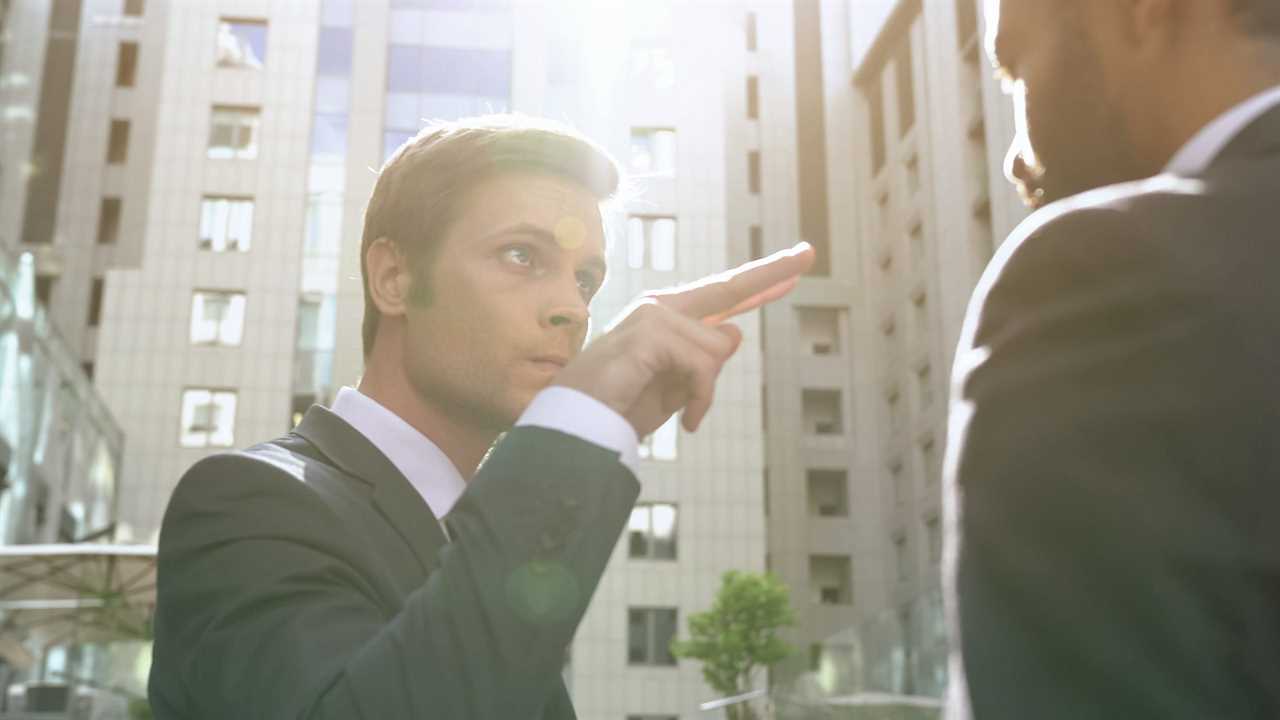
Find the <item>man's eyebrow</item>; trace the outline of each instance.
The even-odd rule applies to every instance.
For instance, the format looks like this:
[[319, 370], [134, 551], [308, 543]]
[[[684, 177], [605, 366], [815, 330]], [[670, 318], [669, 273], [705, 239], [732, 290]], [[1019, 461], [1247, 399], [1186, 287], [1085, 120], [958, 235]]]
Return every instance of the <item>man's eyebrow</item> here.
[[[543, 226], [528, 222], [521, 222], [500, 229], [486, 236], [484, 240], [490, 240], [506, 236], [516, 235], [529, 236], [540, 244], [551, 247], [558, 251], [564, 250], [554, 232]], [[583, 260], [583, 267], [597, 271], [603, 278], [607, 273], [607, 264], [603, 256], [598, 254], [594, 254]]]

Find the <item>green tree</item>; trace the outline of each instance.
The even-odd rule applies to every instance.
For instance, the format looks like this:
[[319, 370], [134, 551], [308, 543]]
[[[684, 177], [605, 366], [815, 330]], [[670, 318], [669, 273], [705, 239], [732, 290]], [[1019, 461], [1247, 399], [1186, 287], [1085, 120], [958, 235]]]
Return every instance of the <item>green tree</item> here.
[[[795, 624], [787, 587], [774, 575], [735, 571], [723, 574], [721, 587], [710, 610], [692, 615], [688, 618], [689, 640], [674, 640], [671, 648], [674, 656], [702, 661], [703, 677], [711, 688], [725, 696], [739, 695], [751, 691], [754, 672], [780, 662], [794, 650], [778, 636], [778, 629]], [[729, 720], [752, 720], [754, 714], [746, 703], [726, 708]]]

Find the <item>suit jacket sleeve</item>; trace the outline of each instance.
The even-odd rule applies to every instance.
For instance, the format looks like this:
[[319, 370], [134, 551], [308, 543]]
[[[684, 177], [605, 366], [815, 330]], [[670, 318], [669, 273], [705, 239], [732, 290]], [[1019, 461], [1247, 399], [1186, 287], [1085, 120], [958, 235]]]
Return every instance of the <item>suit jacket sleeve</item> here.
[[198, 718], [536, 718], [557, 686], [564, 650], [583, 614], [638, 492], [638, 483], [612, 453], [575, 438], [538, 428], [517, 428], [499, 445], [449, 517], [454, 541], [441, 552], [441, 565], [396, 613], [390, 612], [353, 561], [350, 537], [334, 537], [340, 520], [319, 495], [268, 463], [230, 454], [202, 461], [181, 481], [166, 515], [161, 542], [158, 628], [170, 646], [182, 647], [181, 683]]
[[1208, 426], [1207, 418], [1228, 418], [1243, 400], [1222, 354], [1232, 354], [1229, 323], [1210, 297], [1199, 297], [1178, 268], [1175, 251], [1156, 244], [1138, 215], [1103, 208], [1066, 212], [1031, 231], [980, 285], [958, 350], [948, 473], [948, 587], [959, 628], [955, 641], [975, 718], [1062, 719], [1253, 717], [1222, 712], [1246, 700], [1215, 694], [1214, 681], [1223, 671], [1218, 647], [1199, 647], [1195, 623], [1211, 598], [1188, 593], [1188, 588], [1223, 587], [1218, 576], [1235, 563], [1240, 540], [1206, 499], [1215, 479], [1231, 477], [1234, 449]]

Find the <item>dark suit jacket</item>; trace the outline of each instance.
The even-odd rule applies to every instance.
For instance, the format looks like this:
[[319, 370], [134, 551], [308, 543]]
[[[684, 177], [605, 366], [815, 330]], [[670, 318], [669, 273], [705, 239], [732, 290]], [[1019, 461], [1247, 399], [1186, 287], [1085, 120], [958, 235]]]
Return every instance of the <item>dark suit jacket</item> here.
[[269, 443], [200, 461], [183, 478], [170, 501], [161, 530], [154, 656], [149, 692], [157, 719], [329, 718], [346, 720], [574, 718], [574, 713], [560, 676], [566, 649], [587, 606], [640, 488], [614, 452], [554, 431], [531, 427], [514, 428], [497, 447], [446, 520], [453, 542], [447, 543], [429, 508], [403, 476], [368, 440], [328, 410], [314, 406], [292, 434]]
[[1029, 219], [1002, 249], [974, 296], [957, 355], [947, 483], [948, 545], [947, 592], [954, 625], [953, 691], [968, 690], [975, 719], [1146, 720], [1280, 718], [1280, 112], [1277, 108], [1250, 125], [1199, 178], [1162, 177], [1087, 194], [1047, 208]]

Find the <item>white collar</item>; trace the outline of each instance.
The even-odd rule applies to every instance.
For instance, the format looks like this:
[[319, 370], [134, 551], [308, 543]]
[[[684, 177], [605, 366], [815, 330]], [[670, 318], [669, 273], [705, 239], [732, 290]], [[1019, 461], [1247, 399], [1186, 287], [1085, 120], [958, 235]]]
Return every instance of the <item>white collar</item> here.
[[1237, 135], [1265, 113], [1280, 104], [1280, 85], [1254, 96], [1223, 114], [1200, 130], [1195, 136], [1174, 155], [1164, 171], [1185, 176], [1196, 175], [1204, 171]]
[[466, 489], [466, 483], [456, 467], [436, 444], [396, 414], [354, 388], [341, 387], [330, 409], [368, 439], [399, 470], [426, 502], [437, 519], [442, 519], [452, 508]]

